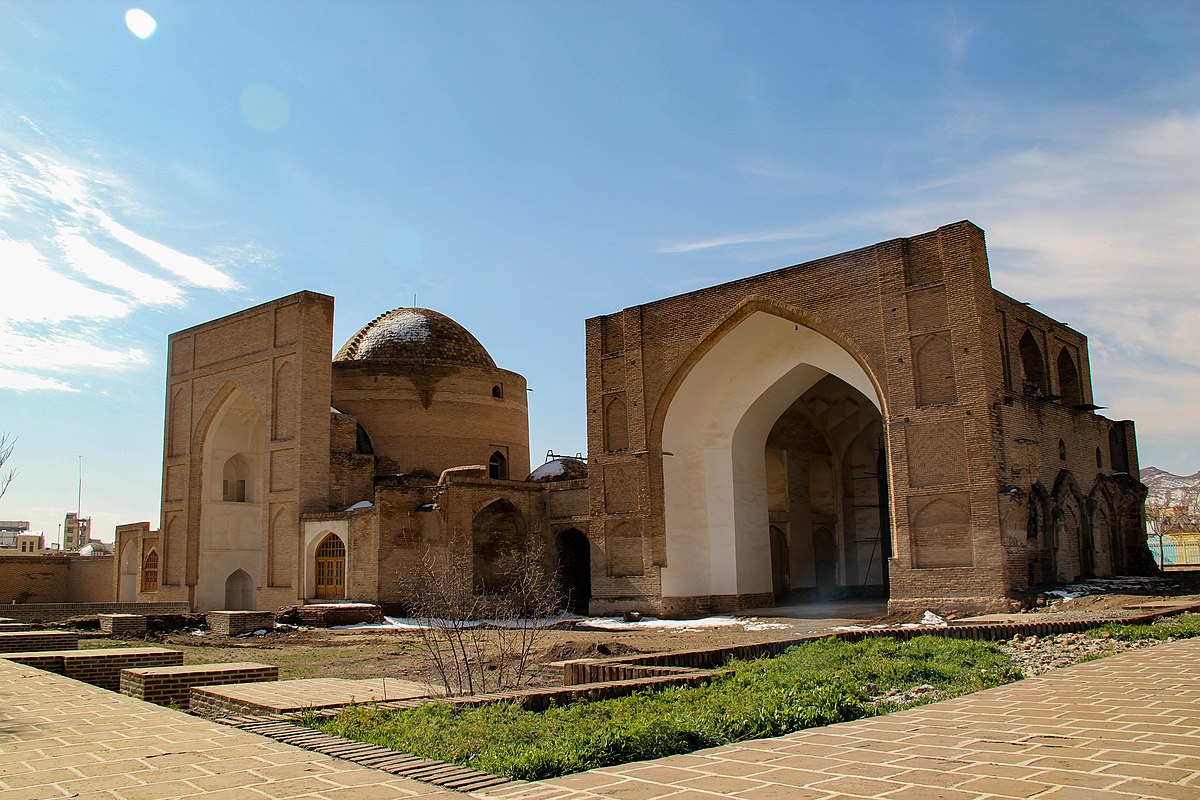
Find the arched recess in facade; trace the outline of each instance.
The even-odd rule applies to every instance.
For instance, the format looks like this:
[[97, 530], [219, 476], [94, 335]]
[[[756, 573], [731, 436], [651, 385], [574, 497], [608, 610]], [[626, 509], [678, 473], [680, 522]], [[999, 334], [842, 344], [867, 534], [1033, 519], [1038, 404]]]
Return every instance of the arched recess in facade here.
[[[870, 585], [886, 595], [885, 560], [890, 551], [887, 477], [882, 478], [885, 401], [877, 383], [845, 340], [794, 308], [763, 300], [750, 300], [717, 326], [680, 370], [660, 405], [661, 433], [666, 563], [661, 572], [663, 598], [737, 596], [737, 605], [767, 604], [784, 589], [806, 589], [813, 597], [863, 594]], [[787, 565], [772, 564], [771, 552], [790, 560]], [[772, 525], [784, 535], [772, 548]]]
[[472, 584], [475, 591], [480, 593], [503, 591], [511, 585], [515, 571], [521, 564], [526, 548], [526, 522], [521, 514], [512, 503], [504, 499], [498, 499], [484, 506], [474, 517], [472, 527]]
[[189, 560], [196, 566], [189, 565], [189, 578], [195, 582], [193, 606], [198, 611], [230, 608], [229, 603], [235, 602], [244, 610], [254, 610], [256, 589], [262, 583], [262, 541], [267, 504], [266, 453], [267, 438], [263, 415], [250, 397], [232, 384], [227, 384], [215, 397], [210, 407], [197, 431], [200, 447], [192, 449], [200, 455], [201, 497], [195, 544], [189, 543]]

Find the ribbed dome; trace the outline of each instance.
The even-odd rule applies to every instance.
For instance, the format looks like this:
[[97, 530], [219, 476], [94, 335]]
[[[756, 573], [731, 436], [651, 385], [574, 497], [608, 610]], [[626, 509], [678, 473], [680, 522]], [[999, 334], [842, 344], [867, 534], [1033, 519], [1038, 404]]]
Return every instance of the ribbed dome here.
[[416, 365], [439, 364], [495, 368], [495, 363], [486, 350], [472, 334], [449, 317], [432, 310], [420, 308], [398, 308], [381, 315], [358, 331], [336, 354], [334, 361], [385, 361]]

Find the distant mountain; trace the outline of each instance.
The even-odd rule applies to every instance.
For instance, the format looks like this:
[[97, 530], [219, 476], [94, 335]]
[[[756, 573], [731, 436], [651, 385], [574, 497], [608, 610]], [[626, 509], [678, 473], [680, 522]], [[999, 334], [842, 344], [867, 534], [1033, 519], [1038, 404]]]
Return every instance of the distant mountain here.
[[[1151, 466], [1140, 470], [1140, 480], [1151, 490], [1146, 502], [1150, 505], [1183, 505], [1196, 506], [1200, 497], [1200, 471], [1190, 476], [1179, 476]], [[1193, 513], [1200, 509], [1192, 508]]]

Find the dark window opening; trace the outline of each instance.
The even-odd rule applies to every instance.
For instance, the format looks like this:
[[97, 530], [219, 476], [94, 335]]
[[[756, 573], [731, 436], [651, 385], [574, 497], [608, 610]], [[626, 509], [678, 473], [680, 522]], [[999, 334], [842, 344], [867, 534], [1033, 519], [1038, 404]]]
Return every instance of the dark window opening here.
[[489, 459], [488, 472], [489, 478], [501, 480], [508, 480], [508, 469], [506, 457], [499, 451], [495, 451]]
[[504, 395], [503, 387], [498, 384], [493, 386], [492, 391], [492, 398], [502, 399]]

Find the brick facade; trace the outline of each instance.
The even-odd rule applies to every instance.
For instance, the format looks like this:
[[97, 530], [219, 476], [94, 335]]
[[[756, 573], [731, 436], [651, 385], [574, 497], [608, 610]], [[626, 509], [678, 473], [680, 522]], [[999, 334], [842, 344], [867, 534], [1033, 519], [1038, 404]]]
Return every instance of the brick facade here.
[[479, 589], [503, 584], [495, 556], [518, 541], [538, 540], [548, 566], [568, 575], [573, 607], [601, 614], [632, 609], [683, 617], [770, 605], [780, 598], [888, 597], [893, 609], [1007, 609], [1038, 585], [1077, 577], [1153, 570], [1141, 533], [1142, 506], [1133, 423], [1095, 414], [1086, 336], [993, 289], [982, 230], [964, 222], [589, 319], [586, 325], [588, 463], [584, 472], [544, 483], [522, 480], [530, 467], [525, 379], [496, 365], [480, 343], [455, 321], [424, 309], [394, 309], [363, 326], [330, 361], [333, 299], [306, 291], [188, 329], [170, 337], [161, 525], [122, 527], [113, 574], [122, 600], [187, 602], [194, 609], [272, 609], [308, 601], [398, 602], [409, 579], [431, 558], [471, 561], [471, 579]]
[[[587, 323], [588, 428], [593, 541], [608, 569], [594, 578], [596, 603], [613, 610], [634, 607], [680, 616], [769, 604], [772, 587], [759, 568], [756, 580], [743, 580], [740, 571], [728, 593], [701, 591], [673, 597], [664, 587], [665, 571], [692, 558], [684, 531], [673, 534], [667, 511], [676, 453], [664, 452], [664, 431], [682, 398], [696, 406], [708, 401], [701, 392], [685, 393], [690, 374], [699, 374], [746, 325], [772, 331], [789, 322], [797, 334], [796, 370], [805, 366], [802, 336], [831, 363], [845, 363], [843, 383], [862, 375], [854, 396], [875, 404], [887, 478], [872, 488], [868, 446], [824, 455], [831, 478], [821, 478], [819, 448], [804, 440], [790, 442], [788, 465], [808, 470], [801, 495], [790, 472], [779, 515], [794, 572], [812, 569], [822, 535], [837, 539], [829, 557], [841, 595], [872, 588], [862, 579], [864, 542], [852, 529], [873, 531], [871, 568], [886, 558], [886, 580], [874, 577], [894, 608], [1002, 608], [1036, 583], [1148, 568], [1140, 533], [1141, 488], [1137, 481], [1132, 422], [1113, 422], [1093, 413], [1086, 337], [992, 289], [982, 231], [966, 221], [921, 236], [896, 240], [591, 319]], [[835, 391], [827, 382], [806, 390], [807, 407], [793, 412], [831, 444], [841, 435], [829, 396]], [[1046, 497], [1045, 527], [1060, 530], [1049, 557], [1027, 498]], [[763, 544], [738, 550], [739, 565], [772, 556]], [[1034, 339], [1043, 355], [1022, 362], [1019, 341]], [[766, 377], [759, 403], [793, 374]], [[834, 486], [827, 513], [817, 506], [822, 480]], [[811, 578], [786, 588], [821, 590]], [[692, 573], [717, 572], [719, 565], [700, 563]], [[870, 519], [870, 506], [887, 506], [879, 521]], [[753, 365], [739, 372], [739, 380], [758, 378]], [[739, 419], [754, 421], [751, 404]], [[713, 460], [707, 470], [731, 468]], [[761, 524], [777, 520], [772, 508]]]

